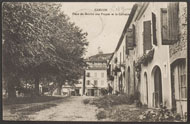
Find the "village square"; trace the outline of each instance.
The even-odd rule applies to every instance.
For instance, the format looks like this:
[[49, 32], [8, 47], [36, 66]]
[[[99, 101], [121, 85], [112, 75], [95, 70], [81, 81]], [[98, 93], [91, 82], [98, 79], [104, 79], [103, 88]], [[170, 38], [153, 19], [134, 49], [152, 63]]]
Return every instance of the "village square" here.
[[2, 87], [3, 121], [82, 121], [135, 122], [183, 122], [187, 121], [187, 79], [188, 75], [187, 70], [187, 2], [148, 2], [106, 3], [96, 2], [82, 3], [62, 2], [58, 3], [50, 2], [4, 2], [2, 5]]

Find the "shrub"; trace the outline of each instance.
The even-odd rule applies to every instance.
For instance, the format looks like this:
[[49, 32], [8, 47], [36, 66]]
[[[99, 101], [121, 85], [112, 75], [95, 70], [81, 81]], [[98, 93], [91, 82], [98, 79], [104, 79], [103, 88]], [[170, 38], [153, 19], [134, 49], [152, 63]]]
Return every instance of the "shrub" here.
[[87, 104], [91, 101], [88, 99], [84, 99], [83, 102], [85, 104]]
[[119, 96], [115, 95], [106, 95], [99, 98], [93, 100], [93, 102], [92, 100], [90, 104], [96, 105], [98, 108], [107, 108], [111, 107], [115, 105], [128, 104], [132, 104], [134, 101], [133, 97], [129, 97], [125, 94], [120, 94]]
[[143, 114], [139, 116], [139, 119], [143, 121], [159, 122], [159, 121], [163, 122], [176, 121], [174, 120], [178, 121], [181, 121], [181, 117], [178, 113], [177, 115], [172, 112], [171, 110], [167, 109], [167, 107], [165, 106], [160, 105], [162, 106], [160, 106], [161, 108], [157, 110], [148, 110], [142, 113]]
[[106, 112], [104, 111], [99, 111], [96, 115], [96, 116], [98, 120], [105, 119], [106, 117]]

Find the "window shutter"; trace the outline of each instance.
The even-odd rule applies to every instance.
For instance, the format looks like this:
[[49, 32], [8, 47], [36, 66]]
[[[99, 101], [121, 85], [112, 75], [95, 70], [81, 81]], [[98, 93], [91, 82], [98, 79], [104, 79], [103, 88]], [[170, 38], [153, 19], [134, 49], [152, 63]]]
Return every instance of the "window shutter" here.
[[133, 46], [136, 46], [136, 29], [134, 23], [133, 26]]
[[168, 40], [171, 40], [172, 43], [176, 42], [177, 41], [178, 41], [179, 36], [178, 29], [179, 31], [178, 27], [179, 29], [178, 20], [179, 4], [178, 2], [170, 2], [168, 5]]
[[129, 55], [128, 44], [127, 37], [126, 35], [125, 40], [126, 51], [125, 51], [127, 55]]
[[170, 43], [170, 41], [168, 41], [168, 31], [167, 16], [167, 9], [165, 8], [161, 8], [161, 33], [162, 41], [162, 45], [169, 45]]
[[144, 24], [144, 28], [143, 41], [144, 52], [145, 54], [146, 50], [151, 50], [152, 49], [151, 36], [151, 21], [145, 21]]
[[128, 45], [126, 46], [128, 46], [128, 50], [132, 50], [134, 46], [133, 35], [133, 30], [131, 29], [127, 29], [127, 32], [126, 37]]
[[156, 16], [153, 12], [152, 15], [152, 23], [153, 37], [153, 44], [156, 45], [157, 45], [156, 31]]

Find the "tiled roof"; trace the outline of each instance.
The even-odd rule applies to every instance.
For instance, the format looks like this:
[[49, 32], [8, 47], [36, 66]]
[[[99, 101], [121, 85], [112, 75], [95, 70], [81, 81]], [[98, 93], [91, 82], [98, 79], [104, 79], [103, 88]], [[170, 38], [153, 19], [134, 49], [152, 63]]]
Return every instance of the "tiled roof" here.
[[109, 60], [112, 54], [113, 53], [107, 53], [105, 54], [98, 54], [91, 56], [85, 60], [88, 61], [92, 61], [97, 62], [98, 61], [103, 62], [107, 62], [107, 60]]

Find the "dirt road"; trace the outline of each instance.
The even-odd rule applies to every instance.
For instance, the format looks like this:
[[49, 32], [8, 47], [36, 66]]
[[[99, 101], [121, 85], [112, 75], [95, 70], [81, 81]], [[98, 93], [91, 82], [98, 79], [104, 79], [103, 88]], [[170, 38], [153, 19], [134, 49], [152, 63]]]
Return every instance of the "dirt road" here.
[[66, 100], [67, 101], [61, 102], [57, 105], [57, 106], [34, 113], [36, 114], [30, 115], [29, 116], [30, 120], [39, 121], [97, 121], [96, 115], [97, 109], [97, 107], [90, 105], [85, 105], [83, 102], [83, 100], [88, 98], [90, 97], [84, 96], [78, 96], [74, 97], [71, 97]]

